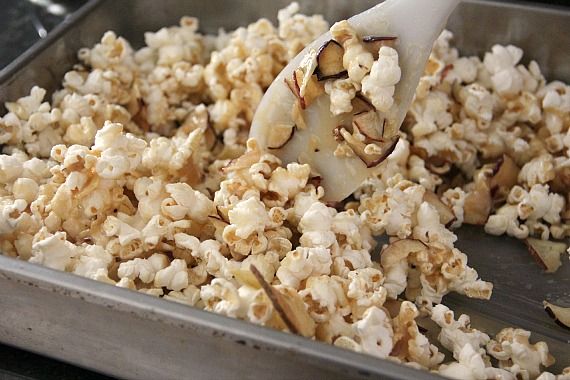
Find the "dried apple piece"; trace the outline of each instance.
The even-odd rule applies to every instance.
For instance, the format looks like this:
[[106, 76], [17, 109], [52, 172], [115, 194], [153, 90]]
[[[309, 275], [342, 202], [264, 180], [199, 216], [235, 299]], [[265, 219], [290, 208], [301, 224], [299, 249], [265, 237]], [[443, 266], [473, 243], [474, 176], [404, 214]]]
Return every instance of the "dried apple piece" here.
[[431, 171], [431, 172], [441, 176], [447, 174], [451, 169], [451, 163], [443, 158], [439, 156], [432, 156], [425, 159], [426, 164], [426, 168]]
[[305, 106], [307, 107], [311, 105], [315, 99], [316, 99], [320, 96], [325, 93], [323, 84], [318, 82], [315, 76], [311, 75], [306, 81], [306, 83], [301, 84], [301, 94], [304, 98]]
[[374, 58], [377, 59], [379, 50], [383, 46], [387, 46], [394, 47], [397, 37], [391, 36], [366, 36], [361, 39], [364, 45], [369, 52], [373, 54]]
[[237, 281], [242, 285], [251, 287], [255, 289], [261, 288], [261, 285], [251, 270], [242, 268], [232, 270], [232, 274]]
[[248, 168], [255, 163], [258, 162], [261, 156], [261, 150], [254, 146], [254, 149], [249, 149], [242, 155], [235, 159], [233, 159], [224, 167], [222, 169], [223, 172], [227, 173]]
[[370, 102], [362, 93], [358, 92], [352, 100], [351, 102], [352, 104], [352, 109], [353, 115], [355, 115], [364, 112], [371, 111], [375, 111], [374, 107]]
[[315, 335], [316, 326], [314, 321], [310, 316], [306, 309], [303, 301], [294, 289], [285, 287], [277, 289], [268, 283], [263, 276], [255, 266], [251, 264], [250, 269], [253, 274], [270, 300], [277, 314], [290, 332], [307, 337], [311, 337]]
[[381, 265], [386, 268], [394, 265], [406, 259], [410, 253], [415, 252], [420, 252], [428, 249], [428, 246], [420, 240], [412, 239], [400, 239], [390, 244], [385, 248], [382, 251], [380, 255]]
[[321, 184], [323, 179], [322, 178], [320, 175], [315, 175], [310, 177], [307, 183], [312, 185], [316, 188], [318, 188]]
[[561, 261], [560, 256], [567, 250], [567, 245], [562, 242], [556, 242], [532, 238], [524, 240], [529, 252], [542, 268], [548, 273], [554, 273], [561, 265]]
[[346, 70], [343, 65], [344, 48], [336, 41], [331, 39], [321, 46], [317, 54], [317, 67], [315, 72], [319, 81], [331, 79], [337, 79], [345, 77], [348, 75]]
[[418, 146], [411, 145], [409, 149], [410, 149], [410, 153], [417, 156], [423, 160], [425, 161], [428, 160], [428, 153], [426, 149], [421, 147], [416, 147]]
[[324, 93], [324, 87], [311, 75], [307, 77], [302, 69], [298, 69], [293, 72], [292, 78], [285, 78], [286, 84], [298, 100], [301, 109], [305, 109], [318, 97]]
[[508, 188], [509, 189], [517, 184], [518, 176], [520, 169], [512, 159], [507, 155], [503, 155], [502, 159], [500, 160], [493, 176], [490, 180], [490, 188], [493, 189], [500, 187]]
[[375, 142], [382, 141], [385, 119], [381, 119], [380, 115], [374, 110], [365, 111], [355, 114], [352, 121], [353, 127], [358, 129], [367, 139]]
[[279, 149], [286, 145], [293, 137], [296, 130], [296, 125], [288, 125], [282, 124], [280, 125], [276, 125], [271, 128], [269, 132], [267, 145], [269, 149]]
[[493, 203], [489, 184], [489, 180], [482, 172], [476, 179], [474, 189], [467, 194], [464, 205], [464, 224], [483, 225], [486, 223], [492, 208]]
[[394, 318], [398, 316], [401, 305], [403, 301], [399, 299], [387, 299], [384, 304], [383, 307], [387, 312], [388, 315], [392, 318]]
[[464, 208], [465, 212], [464, 223], [475, 225], [484, 225], [488, 219], [492, 205], [492, 199], [489, 192], [481, 189], [477, 189], [468, 194], [465, 200]]
[[440, 223], [446, 226], [448, 226], [456, 220], [455, 214], [453, 212], [447, 205], [443, 203], [437, 195], [433, 191], [426, 190], [424, 194], [423, 201], [427, 202], [437, 210], [440, 218]]
[[550, 303], [546, 301], [543, 301], [544, 308], [548, 315], [560, 326], [566, 329], [570, 329], [570, 308], [566, 308], [555, 305]]
[[[358, 139], [345, 129], [341, 128], [335, 130], [335, 138], [341, 141], [345, 141], [359, 159], [365, 164], [367, 168], [371, 168], [377, 166], [385, 160], [393, 151], [400, 137], [397, 135], [390, 139], [383, 139], [370, 144], [368, 144], [364, 141]], [[367, 152], [367, 147], [374, 146], [380, 152], [376, 153]]]
[[297, 76], [296, 74], [299, 69], [298, 69], [293, 72], [293, 76], [290, 78], [285, 78], [285, 82], [291, 91], [295, 96], [299, 102], [300, 105], [302, 109], [305, 109], [306, 105], [304, 102], [304, 98], [301, 96], [300, 92], [300, 88], [299, 84], [297, 80]]
[[552, 191], [563, 193], [567, 192], [567, 189], [570, 188], [570, 167], [565, 166], [561, 166], [557, 168], [555, 173], [555, 177], [550, 183]]

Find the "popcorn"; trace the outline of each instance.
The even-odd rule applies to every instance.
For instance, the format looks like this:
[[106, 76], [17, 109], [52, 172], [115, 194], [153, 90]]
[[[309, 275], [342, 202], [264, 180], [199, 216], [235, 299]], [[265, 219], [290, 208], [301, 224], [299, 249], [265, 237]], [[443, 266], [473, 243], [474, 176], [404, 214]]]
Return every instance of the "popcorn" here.
[[387, 290], [389, 297], [395, 299], [405, 288], [407, 299], [421, 299], [434, 303], [440, 303], [443, 296], [452, 290], [469, 297], [487, 299], [491, 297], [492, 284], [477, 279], [478, 275], [474, 269], [467, 266], [467, 256], [456, 248], [450, 248], [440, 243], [431, 243], [427, 245], [418, 240], [402, 239], [394, 242], [384, 248], [381, 254], [381, 264], [385, 274], [384, 286]]
[[279, 37], [287, 42], [288, 48], [289, 58], [296, 56], [302, 49], [306, 45], [328, 30], [329, 26], [321, 15], [307, 16], [299, 14], [299, 4], [293, 1], [289, 6], [280, 10], [277, 16], [279, 24]]
[[154, 280], [157, 272], [168, 267], [170, 263], [166, 255], [155, 253], [147, 259], [135, 258], [135, 259], [123, 262], [119, 265], [117, 273], [119, 278], [128, 278], [132, 280], [139, 278], [144, 284], [152, 283]]
[[23, 148], [27, 153], [44, 157], [48, 157], [52, 146], [61, 142], [61, 130], [57, 125], [61, 117], [61, 111], [57, 108], [52, 108], [48, 102], [42, 102], [46, 92], [44, 89], [35, 86], [30, 90], [30, 95], [19, 99], [17, 102], [9, 102], [5, 104], [6, 108], [10, 113], [3, 117], [5, 126], [12, 132], [5, 133], [2, 139], [13, 143], [13, 145], [19, 148]]
[[32, 246], [32, 257], [28, 260], [33, 263], [41, 264], [50, 268], [60, 270], [65, 270], [72, 265], [72, 259], [79, 254], [78, 247], [68, 241], [65, 232], [57, 232], [54, 234], [49, 233], [45, 228], [36, 233]]
[[310, 175], [310, 166], [306, 164], [302, 165], [295, 163], [287, 164], [286, 170], [279, 167], [272, 171], [267, 190], [275, 192], [289, 199], [295, 197], [306, 185]]
[[162, 298], [180, 303], [187, 304], [191, 306], [196, 306], [200, 300], [200, 289], [193, 285], [189, 285], [188, 287], [181, 291], [171, 291]]
[[249, 286], [240, 286], [238, 292], [241, 302], [241, 308], [238, 314], [245, 318], [246, 318], [251, 322], [262, 325], [268, 323], [273, 313], [273, 305], [267, 298], [263, 290], [261, 289], [256, 289]]
[[293, 288], [298, 289], [301, 281], [312, 276], [325, 275], [330, 273], [332, 261], [329, 249], [321, 247], [308, 248], [306, 247], [298, 247], [297, 249], [288, 253], [282, 261], [276, 273], [277, 278], [285, 285]]
[[382, 285], [384, 281], [384, 276], [380, 270], [373, 268], [363, 268], [348, 272], [347, 276], [350, 281], [348, 285], [346, 295], [349, 299], [351, 304], [353, 318], [360, 318], [369, 307], [374, 306], [381, 307], [385, 302], [387, 295], [387, 291]]
[[202, 286], [200, 290], [200, 297], [204, 302], [206, 310], [214, 311], [214, 312], [232, 317], [236, 317], [241, 305], [241, 300], [238, 291], [233, 283], [227, 280], [221, 278], [217, 278], [212, 280], [211, 284]]
[[362, 92], [369, 98], [376, 109], [381, 112], [387, 112], [392, 107], [394, 100], [393, 98], [396, 84], [400, 81], [401, 75], [401, 71], [398, 62], [398, 54], [396, 50], [387, 46], [382, 46], [379, 51], [379, 57], [372, 65], [369, 75], [365, 76], [362, 80]]
[[[466, 344], [461, 350], [458, 356], [457, 362], [442, 365], [438, 368], [438, 372], [443, 376], [456, 379], [472, 379], [476, 380], [481, 379], [487, 379], [489, 375], [493, 375], [495, 371], [488, 373], [487, 370], [492, 368], [486, 368], [484, 359], [478, 351], [473, 348], [470, 344]], [[501, 377], [506, 379], [510, 378], [503, 373], [499, 373]]]
[[417, 182], [425, 188], [430, 191], [434, 191], [437, 185], [441, 184], [441, 179], [436, 175], [427, 170], [425, 166], [425, 161], [417, 156], [413, 155], [409, 158], [408, 163], [409, 167], [408, 176], [410, 179]]
[[413, 237], [427, 243], [437, 242], [449, 247], [453, 247], [453, 243], [458, 239], [452, 232], [448, 230], [440, 223], [437, 211], [433, 206], [426, 202], [423, 202], [420, 206], [416, 214], [417, 222], [417, 226], [414, 227], [413, 232]]
[[[349, 79], [354, 83], [361, 83], [363, 79], [370, 71], [373, 65], [374, 61], [373, 55], [366, 50], [360, 41], [356, 32], [348, 22], [345, 20], [335, 23], [331, 28], [331, 34], [333, 38], [342, 44], [345, 50], [343, 57], [343, 67], [347, 70]], [[387, 56], [386, 59], [385, 65], [389, 65], [391, 62]], [[391, 55], [387, 52], [384, 52], [388, 56]]]
[[130, 134], [125, 135], [121, 133], [123, 129], [121, 125], [117, 123], [106, 123], [104, 127], [96, 133], [95, 142], [92, 149], [102, 151], [95, 168], [100, 177], [108, 179], [116, 179], [126, 174], [131, 173], [137, 168], [141, 161], [142, 157], [142, 153], [146, 145], [145, 141], [137, 138]]
[[170, 290], [179, 291], [187, 287], [189, 283], [187, 267], [184, 260], [178, 259], [174, 259], [170, 264], [170, 265], [157, 271], [154, 277], [154, 286], [159, 287], [165, 287]]
[[360, 345], [362, 352], [381, 358], [386, 358], [392, 350], [394, 345], [393, 339], [394, 335], [390, 318], [383, 309], [373, 306], [366, 310], [362, 319], [354, 324], [356, 338]]
[[17, 179], [23, 168], [23, 162], [16, 157], [8, 155], [0, 155], [0, 183], [6, 184], [12, 182]]
[[112, 255], [105, 251], [102, 246], [92, 245], [87, 245], [83, 247], [84, 249], [84, 253], [77, 257], [77, 261], [73, 270], [73, 273], [89, 278], [105, 282], [109, 282], [108, 269], [113, 260]]
[[515, 66], [519, 62], [522, 57], [523, 53], [521, 49], [511, 45], [505, 47], [500, 45], [493, 45], [491, 53], [486, 53], [483, 63], [485, 67], [491, 75], [491, 80], [495, 91], [502, 96], [512, 96], [521, 91], [523, 84], [523, 80], [522, 76]]
[[519, 239], [527, 238], [529, 233], [527, 225], [519, 224], [517, 206], [506, 205], [497, 210], [496, 214], [490, 216], [485, 226], [485, 231], [490, 234], [499, 235], [506, 233]]
[[114, 236], [118, 237], [119, 244], [123, 245], [127, 245], [135, 240], [141, 240], [142, 238], [141, 232], [127, 223], [113, 216], [109, 216], [105, 221], [103, 225], [103, 230], [107, 236], [111, 237]]
[[349, 314], [350, 310], [344, 288], [344, 283], [340, 278], [323, 275], [321, 276], [312, 276], [307, 279], [305, 287], [299, 294], [303, 299], [305, 303], [308, 307], [308, 311], [312, 318], [317, 322], [326, 322], [334, 314], [344, 316]]
[[555, 175], [554, 166], [551, 155], [547, 154], [536, 158], [525, 164], [521, 169], [519, 176], [519, 182], [522, 182], [530, 186], [537, 184], [544, 184], [554, 179]]
[[395, 235], [402, 239], [412, 234], [412, 216], [416, 211], [422, 202], [423, 196], [425, 189], [408, 181], [395, 178], [393, 180], [394, 185], [388, 188], [384, 191], [377, 190], [371, 197], [365, 197], [361, 199], [359, 210], [362, 214], [363, 219], [373, 232], [378, 234], [384, 231], [390, 235]]
[[339, 80], [329, 81], [325, 83], [325, 91], [330, 97], [330, 110], [333, 115], [338, 115], [352, 111], [352, 105], [351, 100], [355, 97], [357, 89], [351, 79], [337, 79]]
[[415, 320], [419, 315], [419, 312], [414, 304], [408, 301], [404, 301], [400, 306], [399, 314], [393, 319], [394, 339], [395, 344], [391, 355], [398, 358], [409, 362], [416, 363], [425, 368], [434, 368], [442, 362], [444, 358], [444, 354], [439, 352], [437, 347], [430, 344], [427, 338], [421, 333]]
[[444, 347], [451, 351], [456, 360], [460, 360], [462, 349], [467, 345], [471, 346], [473, 349], [478, 350], [486, 345], [490, 340], [489, 336], [475, 329], [471, 328], [469, 316], [462, 314], [456, 322], [453, 311], [449, 310], [445, 305], [439, 304], [432, 309], [431, 319], [439, 325], [441, 329], [438, 339]]
[[[493, 284], [480, 280], [464, 254], [454, 246], [457, 238], [449, 229], [477, 221], [489, 234], [562, 239], [570, 235], [567, 188], [570, 184], [569, 86], [559, 81], [547, 83], [535, 61], [521, 66], [522, 49], [496, 45], [484, 58], [460, 56], [451, 44], [452, 34], [445, 30], [437, 40], [394, 150], [377, 174], [368, 178], [347, 202], [326, 204], [320, 176], [307, 164], [282, 162], [247, 137], [253, 116], [265, 90], [291, 58], [329, 27], [322, 17], [298, 15], [299, 6], [294, 3], [279, 12], [277, 28], [265, 19], [216, 37], [198, 33], [198, 19], [183, 16], [178, 25], [145, 34], [146, 46], [135, 51], [125, 39], [107, 31], [96, 46], [79, 50], [80, 64], [64, 76], [63, 87], [45, 102], [46, 91], [35, 86], [27, 96], [5, 105], [8, 112], [0, 118], [0, 248], [5, 254], [117, 286], [320, 340], [334, 345], [462, 379], [555, 378], [541, 368], [553, 362], [545, 343], [529, 344], [529, 331], [506, 328], [493, 339], [470, 325], [468, 315], [458, 317], [440, 302], [450, 291], [480, 299], [489, 299]], [[381, 113], [390, 111], [401, 75], [397, 44], [371, 52], [346, 20], [333, 25], [331, 34], [343, 47], [342, 67], [349, 75], [323, 83], [333, 114], [349, 113], [364, 95]], [[438, 339], [456, 360], [441, 364], [444, 357], [418, 326], [420, 314], [431, 318], [441, 329]], [[378, 260], [372, 255], [378, 234], [389, 239]], [[305, 61], [310, 74], [316, 69], [316, 52]], [[353, 150], [341, 145], [337, 155], [354, 155]]]
[[299, 222], [298, 228], [303, 234], [300, 239], [301, 245], [305, 247], [321, 247], [328, 248], [336, 242], [336, 238], [334, 232], [331, 230], [333, 221], [333, 217], [336, 211], [316, 201], [305, 213]]
[[191, 219], [200, 222], [206, 221], [209, 215], [215, 214], [213, 202], [203, 194], [198, 191], [193, 190], [189, 185], [182, 183], [177, 183], [175, 184], [167, 184], [165, 187], [166, 192], [169, 193], [174, 201], [185, 210], [187, 216]]
[[132, 280], [128, 278], [122, 278], [122, 279], [118, 281], [115, 285], [116, 286], [122, 288], [133, 290], [137, 290], [137, 288], [133, 280]]
[[269, 217], [262, 202], [252, 197], [239, 203], [228, 213], [231, 225], [226, 228], [229, 230], [233, 230], [236, 236], [240, 238], [247, 239], [253, 232], [262, 233], [264, 230], [266, 225], [270, 223]]
[[443, 193], [442, 200], [446, 205], [450, 206], [454, 215], [456, 219], [451, 226], [452, 228], [456, 228], [462, 225], [464, 220], [464, 206], [465, 202], [466, 194], [461, 188], [455, 188], [453, 189], [449, 189]]
[[482, 86], [475, 83], [461, 88], [459, 94], [459, 98], [464, 108], [466, 115], [478, 121], [478, 127], [482, 129], [489, 127], [493, 116], [493, 109], [495, 104], [495, 100], [489, 91]]
[[24, 212], [28, 205], [26, 201], [22, 199], [17, 199], [16, 201], [10, 202], [3, 201], [0, 205], [0, 213], [1, 217], [0, 222], [0, 234], [8, 234], [20, 229], [25, 222], [29, 215], [24, 213]]
[[554, 362], [554, 358], [549, 354], [547, 345], [543, 342], [539, 342], [535, 344], [530, 344], [529, 339], [531, 333], [521, 329], [506, 328], [500, 331], [497, 335], [495, 339], [490, 341], [487, 345], [487, 352], [499, 361], [499, 367], [509, 370], [513, 367], [517, 366], [518, 370], [530, 377], [535, 378], [541, 373], [541, 366], [551, 366]]

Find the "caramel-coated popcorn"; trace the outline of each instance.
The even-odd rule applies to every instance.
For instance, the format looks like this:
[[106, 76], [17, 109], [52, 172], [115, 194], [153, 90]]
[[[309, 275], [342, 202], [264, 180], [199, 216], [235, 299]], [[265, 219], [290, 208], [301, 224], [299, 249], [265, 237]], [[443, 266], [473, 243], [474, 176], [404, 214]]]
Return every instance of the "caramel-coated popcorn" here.
[[[457, 237], [451, 229], [466, 224], [480, 224], [489, 234], [560, 239], [570, 236], [568, 187], [570, 183], [570, 86], [558, 81], [547, 83], [536, 63], [520, 64], [524, 52], [517, 47], [496, 45], [483, 57], [461, 57], [451, 44], [452, 34], [445, 30], [436, 43], [397, 141], [375, 176], [368, 178], [346, 203], [325, 204], [321, 177], [307, 163], [284, 163], [247, 136], [253, 115], [266, 89], [289, 60], [329, 27], [322, 16], [304, 16], [295, 2], [278, 13], [278, 26], [264, 19], [233, 31], [203, 36], [196, 18], [183, 17], [178, 25], [145, 34], [145, 46], [137, 50], [121, 37], [107, 31], [96, 46], [79, 50], [79, 63], [63, 77], [62, 88], [47, 99], [45, 90], [34, 86], [28, 95], [6, 105], [7, 113], [0, 118], [0, 250], [6, 255], [128, 289], [316, 339], [348, 349], [462, 379], [564, 378], [541, 371], [553, 362], [545, 342], [530, 343], [528, 330], [506, 328], [493, 338], [471, 326], [468, 315], [455, 316], [443, 303], [445, 295], [453, 291], [471, 298], [489, 299], [493, 288], [467, 263], [467, 255], [455, 247]], [[358, 100], [385, 114], [393, 105], [395, 88], [401, 79], [397, 43], [371, 51], [345, 20], [330, 28], [334, 41], [344, 52], [339, 63], [345, 71], [316, 86], [330, 101], [330, 111], [336, 115], [352, 112]], [[362, 143], [364, 154], [380, 154], [364, 132], [339, 129], [336, 136]], [[302, 65], [301, 97], [309, 93], [317, 58], [313, 51]], [[438, 326], [438, 340], [452, 355], [445, 358], [418, 323], [427, 316]], [[352, 156], [359, 153], [342, 142], [334, 154]], [[378, 236], [387, 236], [388, 244], [376, 247]]]

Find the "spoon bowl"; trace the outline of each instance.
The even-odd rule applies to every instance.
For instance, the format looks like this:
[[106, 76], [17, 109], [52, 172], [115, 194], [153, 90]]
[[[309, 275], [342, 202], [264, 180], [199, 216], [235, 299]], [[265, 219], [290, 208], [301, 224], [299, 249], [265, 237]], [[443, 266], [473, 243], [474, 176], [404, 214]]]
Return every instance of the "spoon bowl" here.
[[[334, 137], [333, 130], [342, 123], [343, 115], [335, 116], [330, 112], [330, 99], [326, 96], [321, 96], [303, 110], [304, 128], [296, 128], [290, 140], [280, 148], [268, 147], [269, 130], [285, 124], [294, 124], [292, 112], [296, 98], [285, 82], [300, 65], [305, 56], [313, 50], [317, 51], [324, 43], [331, 39], [331, 33], [327, 32], [311, 43], [288, 64], [275, 79], [265, 94], [258, 107], [251, 126], [250, 137], [256, 138], [262, 148], [268, 149], [286, 164], [293, 161], [310, 164], [312, 168], [321, 178], [321, 184], [325, 190], [325, 201], [340, 201], [348, 196], [368, 177], [382, 169], [382, 165], [369, 168], [363, 161], [356, 157], [336, 157], [333, 153], [339, 143]], [[396, 135], [411, 103], [417, 86], [430, 54], [434, 42], [443, 29], [449, 16], [460, 0], [387, 0], [347, 20], [359, 36], [384, 36], [397, 37], [396, 49], [398, 53], [401, 78], [395, 88], [394, 104], [386, 114], [387, 123], [384, 128], [384, 137], [392, 138]]]

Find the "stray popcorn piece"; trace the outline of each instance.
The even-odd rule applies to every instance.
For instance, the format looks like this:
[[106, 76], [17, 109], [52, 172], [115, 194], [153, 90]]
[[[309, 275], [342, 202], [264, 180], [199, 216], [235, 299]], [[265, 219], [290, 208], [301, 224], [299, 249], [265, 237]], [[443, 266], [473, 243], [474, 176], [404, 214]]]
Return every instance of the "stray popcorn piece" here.
[[529, 343], [530, 332], [521, 329], [505, 328], [498, 333], [496, 337], [487, 344], [487, 353], [498, 360], [500, 368], [507, 369], [514, 366], [518, 366], [518, 368], [532, 378], [537, 377], [541, 372], [541, 366], [547, 367], [554, 364], [555, 360], [549, 352], [546, 343], [540, 342], [533, 344]]
[[404, 239], [396, 241], [385, 247], [381, 253], [380, 259], [386, 278], [384, 285], [390, 298], [395, 298], [406, 289], [406, 297], [415, 301], [418, 296], [432, 303], [440, 303], [443, 296], [451, 291], [455, 291], [473, 298], [489, 299], [492, 291], [492, 284], [477, 279], [478, 275], [474, 269], [467, 266], [467, 256], [455, 248], [451, 249], [439, 243], [429, 244], [424, 243], [419, 240]]
[[461, 350], [458, 356], [457, 362], [441, 365], [438, 369], [438, 373], [446, 377], [460, 380], [464, 380], [468, 379], [473, 380], [500, 379], [504, 379], [515, 380], [515, 376], [506, 370], [498, 368], [488, 367], [486, 364], [485, 358], [482, 357], [481, 353], [469, 344], [466, 344]]
[[553, 318], [558, 325], [566, 329], [570, 329], [570, 308], [566, 308], [555, 305], [544, 300], [543, 303], [545, 310], [551, 318]]
[[438, 324], [441, 328], [438, 339], [444, 347], [451, 351], [456, 360], [460, 360], [461, 352], [464, 346], [469, 345], [477, 350], [486, 345], [490, 340], [489, 336], [475, 329], [471, 328], [470, 324], [470, 320], [468, 316], [463, 314], [455, 321], [453, 311], [449, 310], [446, 306], [439, 304], [432, 309], [431, 319]]

